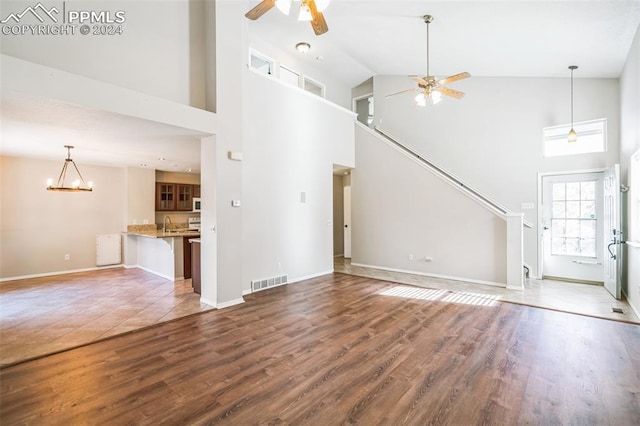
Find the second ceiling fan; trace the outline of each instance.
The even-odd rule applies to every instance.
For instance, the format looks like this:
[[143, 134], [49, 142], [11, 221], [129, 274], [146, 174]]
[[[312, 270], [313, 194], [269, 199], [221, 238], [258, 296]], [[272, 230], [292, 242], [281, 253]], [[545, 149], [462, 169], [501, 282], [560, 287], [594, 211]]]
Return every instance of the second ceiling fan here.
[[433, 20], [432, 15], [426, 15], [422, 18], [427, 25], [427, 49], [426, 72], [426, 76], [422, 77], [418, 76], [410, 76], [417, 82], [418, 87], [405, 90], [385, 96], [387, 98], [404, 93], [420, 92], [415, 96], [416, 106], [425, 106], [428, 100], [433, 104], [439, 103], [443, 95], [459, 99], [461, 99], [465, 93], [443, 86], [445, 85], [471, 76], [469, 72], [464, 72], [449, 76], [438, 80], [435, 76], [430, 75], [429, 60], [429, 25]]
[[316, 35], [322, 35], [328, 31], [328, 27], [325, 19], [322, 13], [328, 5], [331, 0], [264, 0], [245, 14], [248, 19], [255, 20], [259, 18], [275, 6], [285, 15], [289, 15], [293, 7], [293, 3], [299, 3], [299, 9], [298, 20], [303, 21], [310, 21], [312, 27]]

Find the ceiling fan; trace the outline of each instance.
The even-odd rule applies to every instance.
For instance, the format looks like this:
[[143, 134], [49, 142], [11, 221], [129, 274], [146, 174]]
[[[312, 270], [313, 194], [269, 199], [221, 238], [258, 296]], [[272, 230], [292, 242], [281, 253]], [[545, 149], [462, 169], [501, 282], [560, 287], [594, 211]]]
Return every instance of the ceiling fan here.
[[432, 104], [436, 104], [441, 101], [443, 95], [459, 99], [463, 97], [465, 93], [443, 86], [445, 85], [471, 76], [468, 72], [464, 72], [449, 76], [439, 80], [434, 76], [430, 76], [429, 65], [429, 25], [433, 20], [432, 15], [426, 15], [422, 18], [427, 25], [427, 59], [426, 76], [422, 77], [418, 76], [410, 76], [417, 82], [418, 87], [401, 91], [386, 96], [385, 98], [401, 94], [415, 92], [419, 92], [415, 98], [416, 106], [425, 106], [428, 99]]
[[255, 20], [259, 18], [275, 6], [285, 15], [289, 15], [292, 9], [292, 3], [300, 3], [295, 7], [299, 9], [298, 18], [299, 21], [310, 21], [313, 29], [316, 35], [322, 35], [328, 31], [328, 27], [325, 19], [322, 13], [328, 5], [331, 0], [264, 0], [245, 14], [248, 19]]

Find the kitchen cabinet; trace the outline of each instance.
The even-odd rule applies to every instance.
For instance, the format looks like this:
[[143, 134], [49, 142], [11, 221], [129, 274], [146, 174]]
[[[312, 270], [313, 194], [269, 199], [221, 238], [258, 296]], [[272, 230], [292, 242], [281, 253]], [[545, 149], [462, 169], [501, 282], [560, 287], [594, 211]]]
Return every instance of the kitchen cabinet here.
[[184, 278], [187, 279], [192, 278], [192, 264], [193, 260], [192, 255], [192, 248], [190, 242], [193, 238], [199, 238], [201, 235], [193, 235], [193, 237], [183, 237], [183, 256], [184, 274]]
[[194, 293], [201, 294], [201, 259], [200, 261], [201, 248], [200, 239], [190, 239], [191, 244], [192, 270], [191, 274]]
[[160, 182], [156, 182], [156, 202], [155, 211], [193, 211], [193, 198], [199, 198], [200, 194], [200, 185]]
[[176, 211], [176, 194], [175, 192], [176, 188], [175, 184], [171, 183], [164, 183], [156, 182], [156, 211]]
[[176, 210], [181, 211], [191, 211], [193, 208], [192, 204], [193, 192], [193, 185], [189, 184], [176, 184], [177, 201]]

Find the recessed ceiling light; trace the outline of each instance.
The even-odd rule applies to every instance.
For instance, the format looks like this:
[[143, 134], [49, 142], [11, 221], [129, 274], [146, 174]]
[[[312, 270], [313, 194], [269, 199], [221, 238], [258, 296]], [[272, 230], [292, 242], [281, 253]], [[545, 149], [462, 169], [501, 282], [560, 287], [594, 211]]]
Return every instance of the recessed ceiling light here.
[[192, 170], [193, 169], [190, 168], [186, 169], [186, 172], [192, 172]]
[[298, 42], [295, 47], [301, 53], [307, 53], [310, 49], [311, 47], [309, 43], [303, 42]]
[[146, 163], [140, 163], [140, 166], [142, 167], [146, 167], [149, 165]]
[[158, 160], [163, 161], [167, 160], [163, 157], [159, 157]]

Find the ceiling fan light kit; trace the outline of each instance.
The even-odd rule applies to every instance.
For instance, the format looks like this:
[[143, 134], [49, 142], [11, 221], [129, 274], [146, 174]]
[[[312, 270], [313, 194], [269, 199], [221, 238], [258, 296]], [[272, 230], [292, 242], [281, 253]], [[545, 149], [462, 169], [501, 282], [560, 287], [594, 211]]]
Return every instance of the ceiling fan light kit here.
[[459, 99], [463, 97], [465, 93], [443, 86], [446, 84], [454, 82], [471, 76], [468, 72], [464, 72], [446, 77], [439, 80], [434, 76], [430, 75], [429, 48], [429, 25], [433, 20], [432, 15], [424, 15], [422, 20], [427, 24], [426, 49], [426, 76], [422, 77], [416, 76], [411, 76], [418, 84], [418, 88], [409, 89], [394, 93], [386, 96], [386, 98], [397, 95], [406, 93], [419, 92], [414, 98], [415, 106], [424, 107], [428, 103], [435, 105], [441, 101], [443, 95]]
[[316, 35], [322, 35], [328, 31], [328, 26], [322, 13], [328, 6], [331, 0], [264, 0], [257, 5], [245, 14], [248, 19], [255, 20], [259, 18], [275, 6], [285, 15], [290, 15], [293, 9], [298, 8], [298, 21], [309, 21]]

